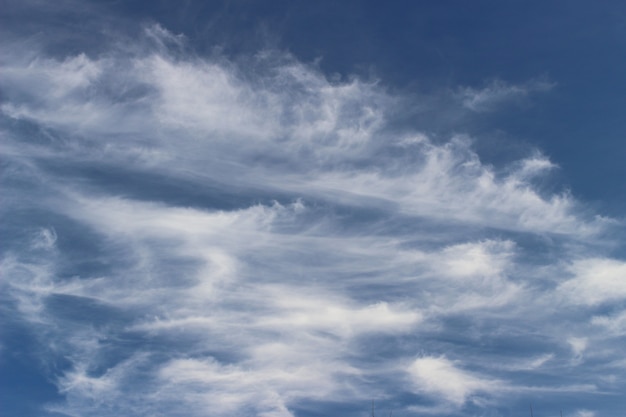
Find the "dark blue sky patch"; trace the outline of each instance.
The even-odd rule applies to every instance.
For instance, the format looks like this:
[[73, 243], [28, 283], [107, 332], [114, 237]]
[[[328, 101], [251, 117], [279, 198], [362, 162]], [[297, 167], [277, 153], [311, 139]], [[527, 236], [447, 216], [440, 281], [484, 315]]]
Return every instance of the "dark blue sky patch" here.
[[[50, 368], [50, 364], [41, 357], [40, 341], [35, 330], [15, 317], [3, 308], [3, 318], [1, 327], [3, 352], [0, 362], [0, 408], [3, 414], [8, 415], [38, 416], [42, 415], [45, 404], [61, 400], [62, 396], [58, 392], [54, 382], [54, 376], [56, 369]], [[8, 306], [3, 298], [3, 307]]]

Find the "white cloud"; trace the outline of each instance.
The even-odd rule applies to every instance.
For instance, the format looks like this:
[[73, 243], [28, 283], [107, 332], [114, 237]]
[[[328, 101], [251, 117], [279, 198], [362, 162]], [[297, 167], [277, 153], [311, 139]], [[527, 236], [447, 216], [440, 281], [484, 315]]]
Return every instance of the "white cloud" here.
[[510, 257], [512, 256], [513, 242], [486, 241], [477, 243], [465, 243], [447, 247], [442, 251], [440, 259], [433, 262], [434, 267], [441, 268], [442, 272], [456, 278], [465, 279], [473, 277], [487, 278], [500, 276], [510, 263]]
[[577, 417], [595, 417], [596, 415], [597, 414], [593, 411], [583, 409], [581, 410], [576, 410], [574, 416]]
[[607, 316], [594, 316], [592, 319], [592, 324], [604, 327], [612, 333], [618, 335], [622, 335], [626, 334], [626, 311], [623, 311], [615, 315]]
[[[379, 204], [412, 215], [465, 222], [506, 229], [578, 235], [596, 233], [604, 226], [602, 221], [579, 217], [576, 202], [568, 195], [541, 196], [529, 183], [529, 179], [554, 166], [546, 158], [535, 155], [519, 163], [519, 168], [502, 177], [481, 162], [465, 136], [455, 136], [445, 145], [433, 144], [422, 132], [408, 138], [422, 138], [416, 142], [384, 130], [387, 108], [391, 108], [395, 99], [374, 85], [355, 80], [341, 84], [333, 84], [317, 71], [290, 58], [274, 53], [261, 54], [253, 64], [260, 75], [245, 78], [235, 66], [219, 59], [176, 59], [162, 52], [132, 55], [111, 53], [107, 57], [93, 59], [80, 55], [61, 61], [50, 59], [13, 64], [2, 82], [9, 95], [26, 95], [30, 99], [3, 104], [3, 111], [13, 118], [28, 119], [59, 129], [70, 137], [80, 134], [89, 140], [74, 142], [74, 149], [89, 153], [80, 158], [108, 159], [115, 165], [134, 164], [136, 168], [153, 169], [157, 163], [160, 170], [170, 175], [212, 179], [231, 184], [278, 190], [359, 205]], [[404, 155], [393, 158], [387, 157], [401, 149]], [[99, 137], [105, 140], [103, 145], [96, 145]], [[161, 33], [165, 30], [157, 26], [153, 31]]]
[[574, 275], [574, 277], [562, 283], [558, 288], [559, 293], [569, 301], [576, 304], [591, 305], [596, 305], [604, 303], [617, 302], [626, 299], [626, 263], [619, 260], [604, 258], [591, 258], [574, 261], [569, 268], [570, 273]]
[[508, 274], [512, 271], [515, 245], [510, 241], [482, 241], [452, 245], [444, 248], [440, 251], [424, 254], [424, 262], [430, 270], [423, 275], [429, 278], [427, 282], [421, 282], [423, 288], [427, 288], [431, 293], [429, 303], [433, 309], [448, 313], [474, 309], [497, 308], [510, 304], [514, 299], [522, 295], [523, 289], [520, 285], [508, 280]]
[[566, 341], [570, 346], [573, 355], [573, 359], [575, 363], [579, 363], [583, 360], [583, 356], [588, 346], [588, 342], [589, 342], [588, 338], [584, 337], [571, 337]]
[[[277, 52], [262, 52], [244, 68], [224, 59], [184, 56], [185, 40], [157, 25], [143, 31], [154, 45], [144, 50], [133, 43], [122, 51], [113, 49], [98, 57], [81, 54], [62, 59], [11, 57], [0, 85], [8, 98], [2, 105], [4, 116], [27, 121], [47, 133], [40, 143], [17, 130], [10, 131], [3, 149], [23, 189], [10, 188], [22, 198], [9, 199], [10, 208], [19, 214], [33, 208], [51, 215], [44, 220], [33, 218], [32, 232], [2, 260], [3, 286], [21, 318], [41, 328], [41, 343], [72, 364], [56, 382], [68, 401], [58, 409], [70, 415], [167, 415], [171, 410], [191, 416], [261, 415], [290, 417], [301, 400], [343, 402], [377, 395], [389, 399], [406, 388], [440, 401], [434, 407], [414, 405], [419, 412], [452, 413], [470, 400], [479, 407], [502, 392], [590, 392], [596, 387], [582, 383], [536, 387], [506, 382], [488, 373], [552, 371], [543, 365], [556, 359], [545, 344], [530, 340], [528, 358], [499, 367], [475, 353], [460, 363], [441, 356], [423, 356], [398, 369], [426, 347], [447, 352], [477, 340], [515, 345], [517, 335], [534, 326], [549, 346], [564, 321], [570, 335], [583, 331], [544, 302], [557, 294], [576, 304], [592, 305], [623, 300], [624, 263], [599, 257], [572, 261], [571, 245], [579, 250], [600, 237], [607, 222], [586, 217], [579, 203], [568, 194], [546, 195], [532, 185], [555, 165], [538, 153], [498, 170], [482, 162], [465, 134], [451, 135], [447, 142], [437, 142], [421, 131], [401, 133], [386, 120], [399, 100], [374, 83], [357, 80], [341, 83], [329, 82], [318, 70]], [[465, 90], [466, 105], [478, 111], [541, 88], [495, 83], [483, 91]], [[528, 249], [529, 239], [537, 239], [556, 256], [542, 269]], [[612, 337], [623, 330], [622, 315], [592, 319]], [[587, 338], [569, 338], [573, 354], [581, 360], [588, 343]], [[412, 388], [396, 387], [392, 383], [398, 372], [409, 373]], [[49, 300], [63, 296], [65, 311], [56, 311]], [[222, 195], [234, 196], [223, 209]], [[482, 374], [465, 370], [481, 364]], [[171, 196], [187, 193], [184, 203]], [[85, 166], [104, 174], [90, 175]]]
[[54, 248], [57, 240], [56, 232], [52, 229], [46, 228], [41, 228], [37, 234], [34, 238], [32, 244], [33, 248], [49, 250]]
[[148, 25], [144, 27], [144, 32], [146, 36], [160, 47], [161, 51], [165, 52], [170, 47], [174, 46], [179, 48], [183, 47], [186, 41], [186, 37], [182, 34], [174, 34], [169, 31], [161, 26], [160, 24], [156, 23], [157, 24]]
[[[81, 367], [81, 369], [75, 369], [65, 373], [59, 382], [60, 390], [61, 393], [69, 393], [79, 397], [83, 397], [94, 400], [104, 399], [105, 398], [110, 399], [114, 391], [118, 390], [117, 381], [111, 369], [105, 375], [97, 377], [88, 375], [87, 371]], [[114, 395], [120, 395], [116, 391]]]
[[452, 141], [442, 146], [429, 143], [419, 145], [413, 152], [419, 156], [419, 161], [401, 171], [376, 169], [364, 171], [336, 172], [321, 173], [313, 183], [308, 185], [314, 187], [313, 192], [329, 194], [346, 203], [360, 203], [364, 205], [396, 206], [403, 213], [441, 220], [454, 221], [513, 230], [578, 235], [592, 235], [604, 227], [602, 219], [586, 221], [576, 215], [576, 204], [568, 195], [554, 195], [547, 198], [542, 197], [527, 181], [530, 170], [535, 171], [534, 165], [546, 166], [545, 161], [538, 165], [536, 159], [521, 164], [521, 168], [500, 179], [490, 167], [483, 165], [471, 148], [467, 138], [455, 137]]
[[198, 408], [194, 413], [210, 412], [219, 415], [241, 412], [241, 407], [251, 405], [257, 415], [277, 416], [291, 416], [284, 403], [272, 389], [272, 380], [285, 378], [289, 379], [289, 374], [285, 372], [277, 372], [273, 375], [268, 375], [250, 370], [244, 370], [237, 366], [229, 365], [222, 365], [211, 359], [204, 360], [180, 359], [165, 364], [159, 371], [159, 378], [165, 382], [165, 390], [167, 397], [182, 395], [187, 397]]
[[435, 357], [425, 356], [415, 360], [407, 370], [411, 377], [417, 391], [426, 393], [452, 403], [459, 407], [463, 405], [468, 398], [477, 393], [493, 391], [497, 391], [498, 386], [502, 386], [502, 382], [496, 380], [483, 377], [458, 368], [453, 362], [444, 357]]
[[500, 80], [494, 80], [482, 89], [477, 89], [470, 87], [461, 88], [458, 94], [462, 101], [463, 106], [473, 111], [480, 112], [497, 110], [497, 107], [507, 103], [526, 99], [531, 93], [547, 91], [554, 88], [554, 84], [549, 82], [537, 80], [533, 80], [521, 85], [512, 85]]
[[[214, 379], [197, 380], [196, 368], [204, 368], [211, 360], [202, 358], [176, 359], [164, 369], [178, 369], [177, 373], [159, 371], [163, 378], [149, 382], [167, 392], [175, 388], [186, 393], [178, 397], [165, 397], [164, 401], [185, 398], [205, 404], [220, 416], [242, 411], [252, 403], [266, 404], [258, 412], [270, 415], [288, 415], [287, 406], [296, 399], [340, 395], [350, 379], [362, 372], [347, 362], [348, 346], [356, 338], [371, 334], [406, 334], [422, 321], [421, 313], [406, 305], [378, 300], [367, 302], [354, 301], [349, 295], [327, 290], [313, 282], [290, 282], [289, 271], [279, 275], [276, 266], [252, 268], [246, 260], [251, 254], [262, 256], [282, 249], [284, 245], [305, 245], [319, 238], [286, 234], [282, 227], [287, 227], [308, 210], [299, 201], [291, 205], [254, 206], [243, 210], [226, 212], [174, 207], [116, 198], [90, 199], [75, 195], [73, 200], [59, 209], [92, 227], [124, 250], [135, 263], [118, 276], [48, 280], [47, 293], [63, 294], [95, 300], [110, 306], [139, 313], [137, 319], [128, 323], [127, 330], [144, 334], [148, 337], [156, 335], [189, 337], [205, 349], [241, 356], [242, 361], [219, 372]], [[76, 370], [66, 374], [61, 383], [62, 389], [76, 397], [101, 397], [103, 402], [115, 400], [125, 385], [113, 370], [97, 377], [87, 373], [92, 360], [102, 348], [99, 343], [81, 344], [90, 353], [76, 357]], [[169, 275], [171, 268], [159, 273], [163, 257], [185, 269], [185, 276], [173, 279]], [[125, 378], [131, 378], [142, 366], [150, 368], [156, 366], [136, 362], [123, 365]], [[275, 399], [268, 405], [262, 394]], [[257, 391], [260, 384], [267, 388], [261, 392]], [[209, 394], [217, 389], [220, 395]]]
[[537, 356], [531, 357], [527, 359], [517, 360], [513, 360], [505, 364], [499, 364], [498, 367], [504, 369], [515, 371], [530, 371], [542, 368], [545, 364], [551, 361], [555, 358], [555, 354], [547, 353]]
[[[289, 296], [277, 296], [277, 307], [282, 311], [267, 320], [262, 320], [259, 324], [263, 327], [275, 328], [281, 331], [290, 332], [306, 329], [324, 331], [344, 337], [370, 332], [386, 333], [407, 332], [422, 320], [421, 314], [398, 306], [391, 306], [385, 302], [380, 302], [362, 307], [352, 308], [345, 306], [346, 302], [341, 303], [333, 302], [331, 294], [311, 294], [307, 296], [293, 294]], [[287, 292], [285, 288], [278, 291]], [[264, 296], [272, 296], [265, 292]], [[276, 294], [276, 289], [270, 290]]]
[[0, 264], [3, 273], [1, 284], [3, 288], [17, 303], [17, 307], [21, 314], [29, 320], [39, 323], [44, 322], [45, 318], [42, 314], [46, 297], [52, 293], [54, 287], [53, 280], [53, 264], [47, 260], [39, 263], [23, 262], [10, 255], [3, 258]]

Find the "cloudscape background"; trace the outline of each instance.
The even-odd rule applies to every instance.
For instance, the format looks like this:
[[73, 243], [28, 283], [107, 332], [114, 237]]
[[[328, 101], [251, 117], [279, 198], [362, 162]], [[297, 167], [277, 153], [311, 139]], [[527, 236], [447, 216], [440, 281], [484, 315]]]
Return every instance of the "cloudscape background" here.
[[378, 415], [411, 416], [524, 416], [532, 403], [535, 416], [618, 416], [626, 404], [626, 247], [624, 243], [625, 178], [626, 8], [622, 2], [290, 1], [3, 1], [1, 10], [2, 74], [0, 78], [2, 154], [0, 408], [6, 416], [366, 416], [373, 400]]

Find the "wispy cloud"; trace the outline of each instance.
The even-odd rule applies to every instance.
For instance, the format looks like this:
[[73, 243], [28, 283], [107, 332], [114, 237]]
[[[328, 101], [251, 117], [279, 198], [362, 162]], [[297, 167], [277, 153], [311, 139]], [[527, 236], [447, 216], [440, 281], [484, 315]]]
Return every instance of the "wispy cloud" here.
[[478, 392], [496, 391], [501, 382], [482, 377], [457, 368], [453, 363], [444, 357], [423, 357], [415, 360], [408, 370], [418, 390], [422, 390], [440, 397], [446, 401], [449, 401], [459, 406], [463, 404], [469, 396]]
[[562, 283], [559, 287], [559, 291], [573, 303], [589, 305], [594, 305], [613, 302], [620, 302], [626, 298], [626, 281], [623, 276], [626, 276], [626, 263], [618, 260], [602, 258], [590, 258], [575, 261], [569, 269], [573, 275], [573, 278]]
[[603, 326], [612, 332], [621, 335], [626, 334], [626, 311], [623, 311], [618, 314], [607, 316], [594, 316], [592, 319], [592, 323], [596, 325]]
[[[403, 410], [450, 414], [468, 407], [496, 406], [503, 395], [520, 396], [542, 389], [553, 392], [596, 392], [594, 381], [561, 373], [576, 366], [597, 366], [582, 360], [588, 346], [614, 342], [623, 333], [622, 312], [604, 317], [590, 308], [610, 304], [617, 310], [626, 297], [623, 260], [600, 254], [603, 235], [612, 221], [593, 214], [570, 194], [548, 194], [532, 183], [556, 166], [537, 152], [500, 170], [482, 162], [467, 135], [451, 133], [447, 141], [436, 141], [418, 128], [400, 134], [387, 117], [400, 100], [375, 83], [357, 79], [340, 83], [330, 81], [315, 68], [277, 51], [262, 52], [240, 65], [220, 56], [200, 57], [185, 50], [185, 38], [156, 25], [145, 27], [141, 40], [113, 42], [105, 54], [56, 57], [10, 50], [2, 79], [2, 149], [6, 167], [4, 211], [14, 214], [19, 228], [4, 250], [2, 263], [5, 310], [38, 332], [44, 362], [62, 359], [68, 364], [52, 376], [65, 400], [47, 408], [69, 415], [297, 415], [306, 402], [349, 402], [419, 396]], [[539, 82], [517, 87], [496, 81], [484, 90], [462, 89], [465, 106], [478, 112], [504, 101], [551, 88]], [[549, 375], [555, 383], [526, 382], [537, 369]], [[595, 328], [599, 336], [581, 337], [585, 325]], [[613, 364], [614, 352], [601, 359]]]
[[520, 85], [510, 84], [497, 79], [492, 81], [483, 88], [464, 87], [459, 89], [458, 94], [463, 106], [471, 111], [482, 112], [493, 111], [506, 104], [518, 102], [525, 100], [533, 93], [549, 91], [555, 87], [555, 84], [544, 80], [532, 80]]
[[587, 410], [582, 409], [584, 410], [578, 410], [575, 412], [575, 416], [580, 417], [593, 417], [597, 414], [593, 411]]

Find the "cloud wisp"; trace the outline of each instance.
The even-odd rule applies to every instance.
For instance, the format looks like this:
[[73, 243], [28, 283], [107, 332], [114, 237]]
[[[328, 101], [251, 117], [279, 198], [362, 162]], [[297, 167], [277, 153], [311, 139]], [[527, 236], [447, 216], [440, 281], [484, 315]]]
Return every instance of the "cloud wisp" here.
[[541, 80], [533, 80], [521, 85], [513, 85], [497, 79], [492, 81], [483, 88], [464, 87], [458, 90], [458, 96], [461, 100], [463, 107], [475, 112], [487, 112], [494, 111], [503, 106], [509, 103], [519, 103], [527, 99], [531, 94], [541, 92], [547, 92], [554, 88], [556, 84]]
[[[143, 38], [96, 56], [84, 53], [55, 58], [43, 49], [35, 56], [10, 48], [0, 84], [5, 97], [1, 105], [5, 194], [3, 212], [16, 218], [2, 260], [3, 311], [37, 333], [39, 361], [55, 365], [50, 375], [62, 398], [41, 407], [52, 415], [283, 416], [309, 415], [312, 402], [323, 413], [328, 404], [353, 404], [376, 397], [397, 405], [400, 410], [462, 415], [467, 409], [502, 406], [502, 397], [518, 398], [540, 389], [556, 392], [619, 392], [626, 382], [618, 377], [608, 382], [588, 375], [615, 362], [624, 333], [625, 261], [600, 254], [602, 236], [612, 221], [592, 214], [569, 194], [548, 194], [533, 184], [555, 165], [537, 152], [501, 171], [482, 163], [467, 135], [454, 133], [442, 144], [415, 127], [411, 132], [394, 128], [387, 115], [401, 102], [376, 83], [359, 80], [332, 83], [320, 71], [281, 52], [263, 52], [241, 64], [220, 56], [202, 57], [184, 51], [184, 38], [155, 25], [145, 27]], [[484, 91], [465, 90], [470, 109], [479, 111], [497, 100], [527, 94], [515, 87], [497, 84]], [[610, 315], [594, 310], [597, 306], [613, 309]], [[523, 334], [534, 335], [517, 349]], [[532, 83], [527, 89], [549, 89]]]

